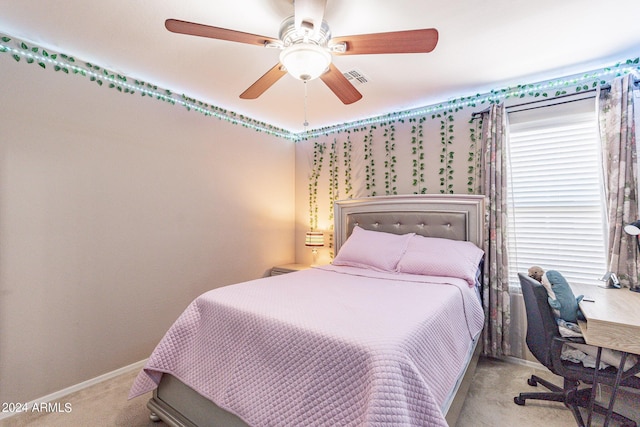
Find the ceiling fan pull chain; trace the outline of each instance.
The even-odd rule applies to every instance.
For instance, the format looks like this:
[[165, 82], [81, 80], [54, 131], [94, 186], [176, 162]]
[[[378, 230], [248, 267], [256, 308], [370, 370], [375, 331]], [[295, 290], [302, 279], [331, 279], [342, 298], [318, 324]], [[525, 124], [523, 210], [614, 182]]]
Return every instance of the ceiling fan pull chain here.
[[307, 81], [305, 80], [303, 81], [304, 87], [304, 121], [303, 125], [306, 131], [309, 124], [307, 120]]

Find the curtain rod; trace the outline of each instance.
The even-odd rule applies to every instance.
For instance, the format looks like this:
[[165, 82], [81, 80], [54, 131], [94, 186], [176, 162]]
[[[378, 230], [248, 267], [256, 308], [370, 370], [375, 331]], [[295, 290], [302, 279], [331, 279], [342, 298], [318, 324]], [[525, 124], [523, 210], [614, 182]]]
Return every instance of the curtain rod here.
[[[561, 95], [551, 98], [540, 99], [536, 100], [508, 106], [507, 109], [511, 109], [530, 105], [537, 104], [544, 102], [553, 102], [555, 100], [571, 97], [576, 97], [580, 95], [587, 94], [592, 92], [595, 93], [596, 89], [589, 89], [591, 90], [582, 91], [578, 93], [573, 93], [569, 94]], [[472, 113], [472, 119], [476, 119], [480, 115], [489, 111], [490, 107], [489, 107], [481, 111]], [[563, 103], [568, 102], [572, 102], [572, 100], [567, 101], [554, 103], [554, 105]], [[535, 108], [542, 108], [540, 107], [532, 107]], [[583, 98], [588, 98], [587, 96]]]
[[[592, 93], [596, 92], [597, 88], [595, 88], [575, 93], [562, 95], [551, 98], [535, 100], [533, 101], [517, 104], [506, 107], [507, 109], [511, 109], [543, 102], [552, 102], [555, 100], [570, 97], [576, 97], [583, 94]], [[479, 116], [489, 111], [490, 107], [488, 107], [485, 109], [471, 114], [471, 120], [475, 120]], [[606, 84], [599, 87], [599, 89], [604, 90], [610, 90], [611, 86], [610, 84]], [[577, 99], [554, 103], [552, 104], [561, 104], [571, 102], [579, 100]], [[635, 86], [639, 86], [640, 80], [638, 79], [634, 79], [633, 83]], [[539, 108], [543, 108], [541, 107], [533, 107], [529, 109]], [[580, 98], [580, 99], [585, 99], [589, 97]], [[525, 109], [518, 111], [523, 111], [527, 109]]]
[[[533, 101], [534, 102], [523, 103], [506, 107], [507, 112], [518, 112], [531, 110], [551, 106], [560, 105], [583, 100], [591, 98], [595, 98], [597, 89], [591, 89], [575, 93], [558, 96], [550, 99]], [[543, 102], [548, 100], [548, 103], [544, 105], [532, 105], [534, 104]], [[609, 90], [610, 88], [601, 87], [600, 90]], [[526, 107], [528, 108], [519, 108], [521, 107]], [[529, 105], [533, 106], [528, 107]]]

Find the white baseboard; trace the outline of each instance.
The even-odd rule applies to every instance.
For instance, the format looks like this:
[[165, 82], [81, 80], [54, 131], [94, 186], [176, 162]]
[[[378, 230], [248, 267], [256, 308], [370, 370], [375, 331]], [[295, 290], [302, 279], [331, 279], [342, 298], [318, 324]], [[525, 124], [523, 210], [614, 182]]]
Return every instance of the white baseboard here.
[[[80, 383], [39, 398], [27, 403], [29, 408], [33, 407], [36, 404], [46, 403], [55, 401], [76, 392], [80, 391], [89, 387], [114, 378], [123, 374], [142, 369], [146, 363], [147, 359], [143, 360], [107, 373]], [[0, 420], [2, 420], [13, 416], [20, 413], [4, 413], [0, 412]]]

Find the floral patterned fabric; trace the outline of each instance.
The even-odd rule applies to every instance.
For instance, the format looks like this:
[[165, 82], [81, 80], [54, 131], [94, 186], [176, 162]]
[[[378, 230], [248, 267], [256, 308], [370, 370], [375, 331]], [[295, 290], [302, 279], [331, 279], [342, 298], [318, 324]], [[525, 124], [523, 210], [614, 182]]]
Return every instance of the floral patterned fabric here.
[[636, 139], [635, 134], [633, 95], [634, 83], [632, 76], [628, 75], [612, 81], [610, 90], [600, 90], [598, 98], [599, 104], [598, 113], [603, 155], [605, 190], [609, 228], [608, 258], [608, 270], [617, 273], [623, 286], [628, 287], [637, 287], [639, 282], [637, 258], [638, 250], [635, 236], [628, 235], [623, 230], [624, 225], [638, 220]]
[[485, 325], [483, 331], [483, 354], [496, 357], [510, 354], [509, 334], [510, 326], [510, 303], [508, 273], [507, 242], [507, 194], [506, 189], [507, 169], [506, 140], [506, 114], [504, 104], [494, 105], [487, 111], [482, 114], [482, 124], [480, 150], [481, 166], [479, 172], [477, 193], [487, 196], [485, 215], [485, 239], [483, 249], [485, 253], [483, 299], [485, 315]]

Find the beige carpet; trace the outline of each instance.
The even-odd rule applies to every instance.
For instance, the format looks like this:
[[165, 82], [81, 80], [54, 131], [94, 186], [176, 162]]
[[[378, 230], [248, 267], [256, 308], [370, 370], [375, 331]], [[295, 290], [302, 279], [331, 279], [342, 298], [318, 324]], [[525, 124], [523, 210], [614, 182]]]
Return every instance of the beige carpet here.
[[[568, 427], [576, 425], [569, 410], [559, 403], [530, 401], [524, 406], [515, 405], [512, 398], [522, 391], [537, 390], [526, 383], [527, 378], [533, 373], [561, 384], [560, 380], [545, 370], [536, 370], [530, 367], [498, 360], [481, 358], [474, 379], [457, 425], [459, 427], [494, 427], [498, 426], [539, 427]], [[67, 413], [33, 414], [23, 414], [0, 421], [0, 427], [57, 427], [82, 426], [163, 427], [165, 423], [154, 423], [149, 420], [149, 412], [145, 405], [150, 396], [142, 396], [127, 402], [127, 394], [137, 372], [133, 372], [73, 394], [61, 400], [61, 408], [66, 403], [71, 404], [71, 411]], [[640, 394], [624, 390], [617, 399], [616, 409], [640, 423]], [[593, 425], [602, 425], [601, 421]], [[536, 388], [543, 390], [542, 386]]]
[[[481, 358], [461, 414], [456, 427], [494, 427], [501, 426], [538, 427], [564, 427], [577, 425], [570, 410], [561, 403], [530, 400], [523, 406], [516, 405], [512, 399], [521, 392], [548, 391], [542, 386], [532, 387], [527, 384], [527, 379], [534, 373], [540, 377], [548, 380], [558, 385], [562, 385], [562, 378], [555, 376], [544, 368], [538, 369], [523, 365], [509, 363], [499, 360]], [[640, 423], [640, 391], [621, 389], [616, 399], [615, 410]], [[596, 399], [608, 405], [608, 389], [603, 387]], [[595, 414], [592, 426], [602, 426], [604, 420]], [[618, 426], [613, 421], [609, 426]], [[586, 423], [586, 413], [582, 413]]]

